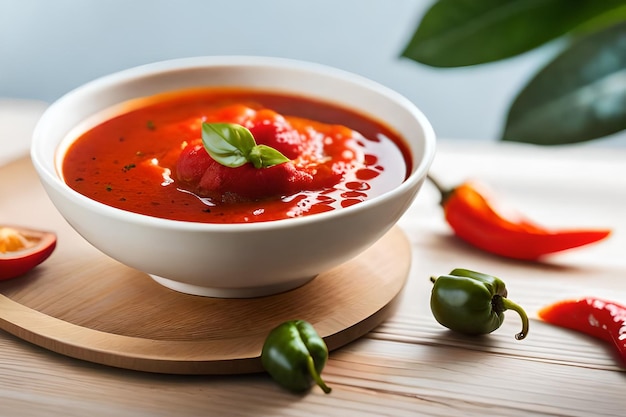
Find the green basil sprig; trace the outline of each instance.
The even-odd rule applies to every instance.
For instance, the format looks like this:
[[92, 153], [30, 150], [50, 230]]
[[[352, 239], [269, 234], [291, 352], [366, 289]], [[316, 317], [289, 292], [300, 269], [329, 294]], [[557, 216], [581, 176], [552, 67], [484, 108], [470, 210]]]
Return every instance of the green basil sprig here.
[[217, 162], [225, 166], [235, 168], [243, 165], [249, 162], [256, 168], [265, 168], [280, 164], [290, 160], [277, 150], [269, 146], [263, 145], [257, 145], [251, 132], [243, 126], [237, 124], [227, 123], [202, 123], [202, 140], [205, 148], [211, 157]]

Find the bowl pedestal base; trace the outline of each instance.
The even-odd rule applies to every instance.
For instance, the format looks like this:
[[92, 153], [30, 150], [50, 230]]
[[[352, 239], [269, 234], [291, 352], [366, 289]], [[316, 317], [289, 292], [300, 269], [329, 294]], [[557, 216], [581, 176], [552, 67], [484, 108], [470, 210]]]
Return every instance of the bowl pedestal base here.
[[285, 284], [280, 284], [251, 288], [217, 288], [205, 287], [184, 283], [155, 275], [149, 274], [153, 280], [167, 288], [186, 294], [209, 297], [220, 298], [249, 298], [266, 296], [276, 294], [295, 289], [311, 281], [314, 277], [308, 277]]

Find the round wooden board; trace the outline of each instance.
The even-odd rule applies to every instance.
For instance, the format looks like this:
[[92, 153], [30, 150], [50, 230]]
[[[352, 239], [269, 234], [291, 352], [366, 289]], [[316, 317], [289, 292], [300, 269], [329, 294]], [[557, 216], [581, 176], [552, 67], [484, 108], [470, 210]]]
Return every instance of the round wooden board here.
[[331, 351], [360, 337], [381, 323], [391, 312], [408, 276], [411, 258], [410, 243], [397, 226], [361, 255], [335, 269], [320, 275], [302, 287], [278, 295], [249, 299], [219, 299], [187, 295], [170, 290], [158, 284], [147, 275], [118, 263], [95, 249], [80, 237], [65, 221], [49, 201], [28, 158], [24, 158], [0, 169], [0, 225], [19, 225], [53, 231], [58, 234], [58, 246], [50, 258], [25, 276], [0, 283], [0, 328], [30, 342], [64, 355], [111, 366], [151, 372], [182, 374], [231, 374], [262, 371], [259, 357], [265, 337], [272, 328], [285, 320], [298, 319], [308, 320], [325, 340]]

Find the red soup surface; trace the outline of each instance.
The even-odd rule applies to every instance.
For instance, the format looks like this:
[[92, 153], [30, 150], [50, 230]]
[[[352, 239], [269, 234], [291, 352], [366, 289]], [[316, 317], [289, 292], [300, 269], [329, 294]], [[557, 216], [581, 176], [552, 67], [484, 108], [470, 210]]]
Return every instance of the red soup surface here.
[[[303, 216], [347, 207], [382, 194], [402, 183], [411, 170], [405, 143], [397, 134], [380, 122], [339, 106], [302, 97], [243, 89], [196, 89], [158, 95], [125, 103], [96, 117], [101, 122], [85, 131], [70, 144], [63, 159], [62, 176], [71, 188], [92, 199], [113, 207], [154, 217], [206, 223], [231, 223], [262, 222]], [[255, 168], [249, 163], [235, 169], [217, 164], [201, 145], [201, 123], [235, 123], [248, 128], [258, 144], [272, 146], [289, 158], [289, 162], [266, 168]]]

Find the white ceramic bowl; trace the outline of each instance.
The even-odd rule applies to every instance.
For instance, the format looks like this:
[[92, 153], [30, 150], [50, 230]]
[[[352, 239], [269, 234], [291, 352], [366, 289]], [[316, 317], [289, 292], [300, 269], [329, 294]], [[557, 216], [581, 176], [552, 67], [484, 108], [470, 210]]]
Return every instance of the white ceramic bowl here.
[[[251, 297], [267, 295], [292, 289], [349, 260], [373, 244], [393, 226], [415, 198], [435, 154], [435, 135], [426, 117], [409, 101], [394, 91], [362, 77], [321, 65], [275, 58], [232, 57], [200, 57], [161, 62], [130, 69], [95, 80], [70, 92], [49, 107], [36, 126], [31, 149], [32, 161], [52, 202], [73, 228], [95, 247], [116, 260], [151, 275], [158, 282], [179, 292], [218, 297]], [[59, 173], [63, 154], [60, 144], [72, 129], [91, 116], [114, 105], [134, 98], [199, 86], [229, 86], [252, 87], [295, 93], [336, 103], [381, 120], [406, 139], [413, 167], [410, 176], [398, 187], [382, 195], [350, 207], [304, 217], [263, 223], [237, 224], [206, 224], [168, 220], [128, 212], [99, 203], [76, 192], [66, 185]]]

